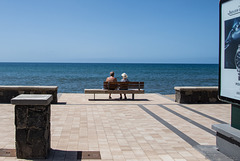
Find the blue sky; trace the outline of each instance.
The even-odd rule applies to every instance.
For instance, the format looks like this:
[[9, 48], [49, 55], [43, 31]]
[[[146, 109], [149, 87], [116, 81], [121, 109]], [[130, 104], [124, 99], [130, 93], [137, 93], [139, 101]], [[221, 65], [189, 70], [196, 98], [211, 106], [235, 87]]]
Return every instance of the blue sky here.
[[2, 0], [0, 3], [0, 50], [1, 62], [51, 62], [118, 63], [218, 63], [218, 0], [154, 0], [20, 0]]

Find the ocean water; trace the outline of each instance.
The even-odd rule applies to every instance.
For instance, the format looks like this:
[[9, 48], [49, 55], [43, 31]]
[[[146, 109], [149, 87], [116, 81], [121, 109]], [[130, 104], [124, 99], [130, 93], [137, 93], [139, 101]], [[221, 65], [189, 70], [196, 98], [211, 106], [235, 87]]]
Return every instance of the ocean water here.
[[131, 81], [141, 81], [145, 82], [145, 92], [150, 93], [171, 94], [175, 93], [174, 88], [176, 86], [218, 86], [218, 64], [127, 64], [81, 63], [0, 63], [0, 85], [31, 85], [36, 86], [40, 85], [47, 86], [59, 86], [58, 93], [84, 93], [84, 89], [97, 89], [102, 88], [103, 82], [109, 75], [110, 70], [115, 72], [115, 76], [119, 81], [121, 78], [121, 74], [124, 72], [128, 74], [128, 79]]

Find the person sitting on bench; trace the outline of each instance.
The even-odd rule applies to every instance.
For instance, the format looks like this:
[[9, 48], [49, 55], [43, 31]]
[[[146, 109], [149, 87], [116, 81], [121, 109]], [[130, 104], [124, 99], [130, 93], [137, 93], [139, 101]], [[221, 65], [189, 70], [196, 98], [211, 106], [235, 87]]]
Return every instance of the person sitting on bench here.
[[[106, 82], [117, 82], [117, 78], [114, 77], [114, 73], [112, 70], [110, 73], [110, 77], [107, 77]], [[109, 95], [109, 99], [113, 98], [111, 96], [111, 92]], [[111, 88], [108, 90], [114, 90], [117, 88]]]
[[[121, 77], [122, 76], [121, 82], [129, 82], [128, 77], [129, 76], [125, 73], [122, 73]], [[121, 90], [128, 90], [128, 86], [122, 86], [118, 89]], [[127, 99], [125, 92], [124, 94], [124, 99]], [[120, 94], [120, 99], [122, 99], [122, 94]]]

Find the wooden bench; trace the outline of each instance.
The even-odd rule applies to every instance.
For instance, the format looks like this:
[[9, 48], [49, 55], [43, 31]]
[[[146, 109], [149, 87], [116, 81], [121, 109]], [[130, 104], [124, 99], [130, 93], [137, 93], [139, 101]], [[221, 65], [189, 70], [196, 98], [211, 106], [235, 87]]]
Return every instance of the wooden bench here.
[[58, 87], [56, 86], [0, 86], [0, 103], [11, 103], [11, 99], [21, 94], [51, 94], [53, 97], [53, 99], [51, 103], [57, 103], [57, 93]]
[[84, 92], [86, 94], [94, 94], [94, 101], [95, 99], [95, 94], [132, 94], [132, 99], [134, 99], [134, 94], [144, 94], [144, 82], [104, 82], [103, 85], [104, 89], [85, 89]]

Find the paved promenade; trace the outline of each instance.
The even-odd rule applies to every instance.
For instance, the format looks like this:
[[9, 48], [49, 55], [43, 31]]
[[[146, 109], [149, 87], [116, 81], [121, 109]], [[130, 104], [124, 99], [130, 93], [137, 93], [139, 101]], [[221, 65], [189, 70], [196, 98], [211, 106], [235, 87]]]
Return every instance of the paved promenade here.
[[[131, 95], [128, 96], [129, 100], [119, 100], [119, 95], [113, 95], [113, 100], [108, 100], [108, 95], [96, 95], [96, 101], [92, 100], [93, 95], [77, 94], [68, 94], [64, 93], [59, 96], [59, 104], [51, 105], [51, 146], [52, 150], [47, 160], [62, 161], [70, 161], [79, 160], [82, 150], [82, 156], [95, 157], [98, 155], [90, 152], [100, 152], [101, 157], [100, 161], [192, 161], [217, 160], [227, 161], [228, 158], [216, 150], [216, 142], [215, 133], [211, 128], [212, 124], [230, 123], [230, 115], [231, 109], [229, 104], [179, 104], [168, 98], [159, 94], [143, 94], [135, 95], [135, 100], [131, 100]], [[0, 104], [0, 127], [1, 131], [0, 136], [0, 149], [12, 151], [15, 147], [14, 106], [10, 104]], [[0, 161], [19, 160], [15, 157], [3, 157], [7, 155], [0, 151]], [[81, 159], [84, 160], [89, 160], [93, 161], [93, 159]]]

